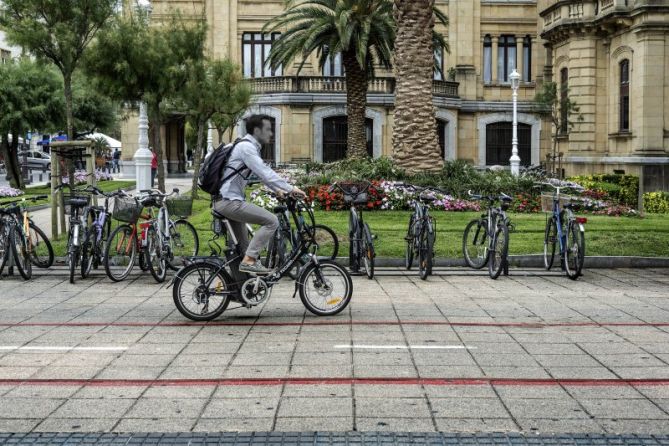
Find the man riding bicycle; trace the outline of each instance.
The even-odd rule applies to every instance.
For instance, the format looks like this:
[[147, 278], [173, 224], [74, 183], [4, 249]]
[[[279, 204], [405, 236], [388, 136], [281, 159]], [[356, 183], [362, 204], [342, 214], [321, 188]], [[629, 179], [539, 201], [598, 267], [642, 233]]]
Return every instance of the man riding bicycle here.
[[[270, 274], [271, 270], [262, 265], [259, 259], [260, 252], [267, 246], [271, 238], [279, 226], [278, 218], [272, 213], [256, 205], [245, 201], [245, 189], [249, 181], [248, 178], [252, 172], [270, 189], [280, 197], [286, 194], [294, 194], [303, 197], [307, 196], [301, 189], [286, 182], [263, 161], [260, 155], [262, 145], [270, 142], [273, 135], [271, 127], [271, 118], [265, 115], [253, 115], [246, 120], [246, 129], [247, 135], [242, 138], [233, 149], [222, 176], [229, 170], [239, 173], [223, 183], [219, 195], [212, 197], [214, 210], [224, 216], [229, 220], [241, 247], [245, 254], [239, 268], [241, 272], [257, 274]], [[262, 225], [249, 242], [245, 223]]]

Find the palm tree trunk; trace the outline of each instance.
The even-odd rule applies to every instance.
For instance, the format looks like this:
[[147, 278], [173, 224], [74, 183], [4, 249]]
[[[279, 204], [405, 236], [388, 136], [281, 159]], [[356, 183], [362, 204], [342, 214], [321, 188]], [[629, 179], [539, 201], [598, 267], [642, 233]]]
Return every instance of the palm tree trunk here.
[[348, 125], [347, 142], [347, 158], [362, 158], [367, 156], [365, 118], [366, 102], [368, 86], [368, 81], [366, 69], [361, 68], [355, 56], [354, 51], [345, 51], [343, 54], [343, 61], [345, 70], [347, 89], [347, 121]]
[[437, 135], [435, 108], [433, 102], [434, 54], [432, 36], [435, 23], [433, 10], [436, 0], [394, 0], [394, 15], [397, 26], [394, 69], [396, 81], [393, 138], [394, 159], [402, 166], [411, 171], [438, 170], [443, 166]]

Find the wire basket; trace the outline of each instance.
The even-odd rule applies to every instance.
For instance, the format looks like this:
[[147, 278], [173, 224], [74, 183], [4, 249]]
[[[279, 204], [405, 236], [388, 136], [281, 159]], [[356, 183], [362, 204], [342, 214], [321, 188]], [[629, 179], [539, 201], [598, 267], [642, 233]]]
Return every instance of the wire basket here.
[[113, 218], [119, 221], [127, 223], [136, 223], [140, 216], [143, 208], [141, 204], [136, 199], [128, 197], [115, 197], [112, 214]]
[[[554, 195], [546, 194], [541, 194], [541, 207], [544, 212], [553, 212]], [[562, 208], [566, 205], [572, 203], [574, 199], [574, 197], [566, 195], [559, 196], [560, 208]]]
[[345, 183], [338, 183], [343, 193], [344, 203], [362, 204], [366, 204], [369, 200], [369, 190], [370, 184], [365, 182], [347, 182]]
[[165, 201], [165, 205], [168, 211], [171, 216], [182, 217], [189, 217], [192, 213], [193, 199], [188, 197], [182, 196], [170, 198]]

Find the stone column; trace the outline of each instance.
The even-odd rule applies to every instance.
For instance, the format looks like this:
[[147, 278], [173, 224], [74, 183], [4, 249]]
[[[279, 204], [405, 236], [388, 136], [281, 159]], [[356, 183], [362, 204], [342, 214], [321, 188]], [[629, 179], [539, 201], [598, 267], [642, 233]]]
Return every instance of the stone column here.
[[498, 52], [499, 36], [492, 36], [492, 83], [497, 85], [498, 81]]
[[634, 151], [648, 153], [663, 152], [664, 136], [664, 116], [669, 105], [665, 103], [663, 91], [667, 81], [665, 70], [665, 35], [657, 33], [643, 33], [638, 36], [638, 45], [634, 55], [634, 62], [630, 67], [630, 125], [635, 138], [633, 138], [633, 145]]
[[521, 75], [520, 82], [522, 83], [528, 81], [524, 77], [524, 36], [516, 37], [516, 71]]

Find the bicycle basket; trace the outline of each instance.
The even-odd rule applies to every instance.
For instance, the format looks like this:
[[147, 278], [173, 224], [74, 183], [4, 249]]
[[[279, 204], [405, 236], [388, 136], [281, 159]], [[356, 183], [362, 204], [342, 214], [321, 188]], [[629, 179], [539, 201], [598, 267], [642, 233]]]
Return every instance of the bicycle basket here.
[[[541, 194], [541, 207], [544, 212], [553, 212], [553, 206], [554, 196], [550, 194]], [[572, 203], [573, 197], [565, 195], [561, 195], [559, 200], [560, 202], [560, 208], [563, 208], [567, 204]]]
[[165, 205], [168, 211], [171, 216], [180, 217], [186, 217], [190, 216], [192, 212], [193, 202], [192, 198], [183, 196], [178, 197], [170, 198], [165, 201]]
[[343, 193], [345, 203], [362, 204], [366, 204], [369, 200], [369, 195], [368, 190], [371, 184], [364, 182], [348, 182], [346, 183], [339, 183], [339, 187], [340, 187]]
[[127, 223], [135, 223], [139, 218], [143, 208], [136, 199], [128, 197], [115, 197], [112, 214], [113, 218], [119, 221]]

